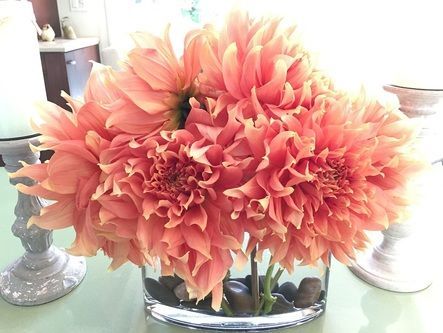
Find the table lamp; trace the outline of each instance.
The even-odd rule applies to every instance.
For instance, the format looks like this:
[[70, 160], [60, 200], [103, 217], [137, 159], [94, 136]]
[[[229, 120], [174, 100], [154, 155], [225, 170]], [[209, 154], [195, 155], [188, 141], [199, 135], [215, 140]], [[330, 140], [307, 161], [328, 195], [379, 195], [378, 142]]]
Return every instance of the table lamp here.
[[411, 3], [401, 3], [401, 12], [392, 13], [391, 29], [397, 39], [390, 42], [392, 49], [386, 51], [387, 57], [391, 57], [389, 68], [392, 69], [390, 83], [383, 88], [388, 92], [397, 95], [401, 109], [408, 117], [421, 118], [422, 128], [418, 138], [428, 161], [434, 165], [427, 174], [417, 181], [419, 196], [416, 203], [412, 204], [410, 217], [398, 224], [393, 225], [383, 232], [381, 241], [372, 248], [358, 256], [350, 270], [360, 278], [380, 288], [400, 292], [412, 292], [422, 290], [431, 284], [436, 261], [432, 256], [440, 250], [429, 248], [434, 244], [433, 240], [437, 229], [435, 223], [439, 223], [439, 190], [438, 186], [441, 176], [441, 162], [443, 158], [442, 134], [443, 126], [443, 47], [439, 42], [443, 24], [437, 2], [433, 3], [415, 1]]
[[[39, 154], [30, 150], [30, 144], [38, 145], [38, 134], [30, 128], [30, 118], [36, 115], [35, 102], [46, 99], [36, 31], [34, 24], [35, 20], [31, 2], [25, 1], [0, 0], [0, 150], [7, 172], [12, 173], [21, 168], [21, 161], [30, 164], [40, 163]], [[68, 293], [82, 281], [86, 271], [85, 258], [72, 256], [52, 245], [52, 231], [42, 229], [34, 225], [27, 229], [27, 221], [33, 215], [39, 214], [40, 209], [48, 203], [37, 197], [18, 193], [18, 200], [15, 210], [16, 219], [12, 227], [13, 234], [20, 239], [25, 250], [24, 255], [0, 272], [0, 294], [7, 302], [17, 305], [38, 305], [54, 300]], [[21, 183], [32, 186], [32, 180], [27, 178], [15, 178], [10, 180], [12, 186]]]

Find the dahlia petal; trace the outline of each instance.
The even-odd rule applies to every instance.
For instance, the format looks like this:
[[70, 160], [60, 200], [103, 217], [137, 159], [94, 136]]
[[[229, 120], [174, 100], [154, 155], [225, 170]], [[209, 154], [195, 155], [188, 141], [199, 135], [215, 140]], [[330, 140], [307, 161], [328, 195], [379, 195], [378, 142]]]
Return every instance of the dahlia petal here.
[[213, 123], [212, 119], [210, 115], [207, 111], [200, 108], [200, 105], [196, 106], [193, 106], [186, 120], [185, 127], [186, 128], [187, 128], [192, 124], [199, 123], [197, 124], [209, 125], [209, 127]]
[[252, 87], [257, 86], [256, 70], [260, 65], [261, 55], [261, 51], [263, 46], [257, 45], [253, 47], [249, 51], [244, 61], [241, 79], [241, 83], [242, 95], [246, 96], [250, 95]]
[[132, 67], [135, 73], [147, 83], [155, 90], [173, 91], [177, 91], [177, 83], [175, 74], [172, 68], [167, 68], [168, 64], [163, 64], [161, 57], [155, 49], [133, 49], [128, 55]]
[[92, 62], [92, 70], [84, 91], [84, 99], [86, 103], [92, 101], [102, 104], [109, 104], [115, 101], [121, 97], [121, 93], [119, 89], [115, 86], [115, 80], [111, 67], [102, 65], [96, 62]]
[[128, 261], [127, 257], [129, 253], [129, 243], [127, 242], [116, 242], [118, 243], [113, 243], [113, 251], [112, 255], [113, 259], [108, 269], [109, 271], [113, 271], [120, 267], [122, 265]]
[[201, 230], [195, 229], [199, 227], [192, 226], [184, 227], [182, 225], [181, 229], [185, 240], [189, 247], [199, 252], [207, 258], [211, 260], [210, 245], [210, 240], [207, 234], [203, 233]]
[[45, 134], [43, 136], [59, 140], [81, 138], [82, 131], [75, 126], [75, 121], [74, 117], [71, 113], [51, 102], [39, 102], [36, 106], [42, 122], [40, 125], [33, 127], [37, 132]]
[[168, 113], [155, 115], [151, 115], [138, 108], [133, 104], [119, 104], [114, 107], [106, 122], [106, 126], [109, 128], [115, 127], [128, 133], [135, 134], [144, 134], [150, 131], [154, 133], [159, 130], [168, 118]]
[[187, 35], [185, 43], [185, 47], [186, 49], [183, 55], [184, 69], [186, 76], [186, 80], [183, 86], [184, 89], [190, 87], [196, 77], [201, 70], [201, 68], [199, 56], [203, 46], [206, 42], [202, 36], [191, 36], [192, 32]]
[[194, 206], [184, 214], [184, 223], [189, 226], [196, 225], [200, 228], [201, 231], [205, 231], [208, 220], [208, 217], [206, 212], [203, 208], [202, 206]]
[[211, 306], [213, 310], [218, 311], [219, 311], [221, 306], [223, 295], [223, 286], [221, 282], [220, 282], [213, 288], [211, 293], [212, 297], [212, 301]]
[[73, 114], [77, 114], [84, 104], [83, 101], [77, 100], [68, 95], [65, 91], [62, 90], [60, 94], [60, 96], [66, 100], [67, 104], [71, 109]]
[[22, 162], [23, 167], [17, 170], [16, 172], [10, 173], [7, 175], [11, 178], [22, 177], [28, 177], [34, 180], [39, 182], [44, 180], [47, 176], [47, 168], [48, 164], [46, 163], [37, 164], [29, 165], [24, 162]]
[[161, 241], [167, 243], [169, 252], [172, 248], [177, 248], [185, 243], [185, 241], [182, 236], [180, 232], [180, 229], [176, 228], [169, 228], [171, 229], [166, 229], [163, 234]]
[[259, 198], [263, 197], [265, 193], [264, 192], [262, 188], [258, 184], [256, 179], [254, 178], [253, 178], [243, 185], [237, 188], [225, 190], [223, 193], [229, 197], [238, 198], [242, 198], [245, 196], [252, 198]]
[[346, 265], [350, 265], [350, 261], [349, 257], [342, 248], [339, 244], [333, 243], [331, 249], [332, 253], [337, 260]]
[[223, 57], [222, 67], [224, 80], [227, 89], [233, 97], [240, 99], [243, 98], [243, 94], [241, 92], [241, 88], [239, 83], [241, 76], [241, 69], [238, 63], [237, 56], [238, 58], [238, 52], [236, 44], [232, 42], [226, 50]]
[[153, 91], [147, 83], [138, 76], [130, 72], [119, 72], [115, 74], [116, 78], [116, 82], [115, 83], [124, 94], [136, 105], [149, 114], [156, 114], [170, 110], [171, 106], [167, 103], [171, 98], [171, 93], [166, 91]]
[[170, 25], [168, 24], [165, 28], [164, 34], [162, 39], [148, 32], [136, 32], [130, 34], [137, 47], [144, 49], [153, 49], [158, 50], [161, 56], [170, 66], [174, 68], [175, 73], [179, 72], [179, 65], [176, 57], [174, 53], [172, 45], [169, 37]]
[[[97, 157], [86, 148], [83, 141], [77, 140], [71, 140], [69, 141], [65, 141], [54, 146], [57, 151], [64, 152], [73, 159], [77, 159], [77, 156], [81, 157], [88, 162], [92, 164], [97, 164]], [[54, 169], [62, 168], [63, 165], [65, 165], [63, 160], [57, 157], [61, 154], [57, 154], [56, 158], [58, 163], [56, 167], [53, 165], [55, 162], [51, 163], [52, 159], [48, 164], [48, 168], [47, 169], [49, 174]]]
[[110, 196], [101, 196], [98, 200], [102, 206], [114, 214], [116, 217], [126, 219], [138, 219], [139, 213], [135, 206], [128, 200], [123, 201], [119, 198], [115, 198]]
[[276, 100], [280, 99], [280, 95], [283, 87], [284, 87], [286, 81], [286, 77], [287, 67], [286, 63], [280, 59], [274, 64], [274, 73], [271, 75], [272, 79], [261, 87], [257, 88], [256, 92], [258, 98], [266, 103], [272, 103], [277, 104]]
[[49, 206], [42, 208], [39, 216], [33, 216], [29, 219], [28, 223], [28, 227], [34, 224], [42, 228], [47, 229], [61, 229], [65, 228], [74, 224], [75, 209], [75, 203], [68, 199], [69, 200], [60, 201], [53, 204]]
[[75, 216], [76, 222], [75, 220], [74, 228], [76, 232], [76, 236], [75, 240], [71, 246], [67, 251], [73, 255], [77, 255], [94, 256], [97, 252], [104, 240], [95, 232], [94, 227], [97, 223], [97, 217], [96, 213], [98, 209], [97, 205], [90, 204], [82, 213]]
[[241, 125], [235, 118], [234, 112], [230, 112], [228, 116], [228, 120], [227, 122], [222, 128], [216, 140], [216, 143], [222, 146], [227, 146], [233, 140], [234, 140], [235, 135], [240, 131]]

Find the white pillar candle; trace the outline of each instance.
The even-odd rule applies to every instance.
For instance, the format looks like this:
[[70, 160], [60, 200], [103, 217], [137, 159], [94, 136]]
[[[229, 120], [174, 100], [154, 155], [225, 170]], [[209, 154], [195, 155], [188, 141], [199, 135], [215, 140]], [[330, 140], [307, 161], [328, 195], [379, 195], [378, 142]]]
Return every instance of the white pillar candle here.
[[31, 2], [25, 1], [16, 1], [0, 0], [0, 139], [7, 139], [28, 136], [35, 133], [30, 126], [30, 120], [36, 113], [35, 103], [46, 98], [36, 30], [33, 24], [34, 16]]

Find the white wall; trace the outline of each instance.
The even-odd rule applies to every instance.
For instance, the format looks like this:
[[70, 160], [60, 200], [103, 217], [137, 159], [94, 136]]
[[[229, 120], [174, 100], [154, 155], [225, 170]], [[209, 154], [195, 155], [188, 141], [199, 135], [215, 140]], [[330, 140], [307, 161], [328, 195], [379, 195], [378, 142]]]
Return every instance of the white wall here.
[[105, 9], [104, 4], [104, 0], [87, 0], [87, 11], [71, 11], [70, 6], [70, 0], [57, 0], [60, 21], [63, 17], [68, 16], [73, 27], [76, 33], [77, 37], [100, 37], [100, 49], [102, 50], [109, 45], [107, 30]]
[[[231, 6], [242, 4], [256, 14], [271, 13], [283, 16], [292, 23], [296, 22], [305, 38], [305, 44], [319, 60], [319, 65], [330, 73], [342, 87], [359, 89], [361, 83], [379, 89], [385, 82], [425, 88], [443, 88], [443, 49], [440, 35], [443, 30], [443, 22], [441, 15], [443, 4], [442, 0], [362, 0], [358, 1], [342, 0], [228, 0], [219, 1], [209, 0], [200, 0], [203, 19], [221, 19]], [[120, 49], [119, 38], [125, 36], [127, 32], [139, 29], [159, 32], [167, 20], [172, 21], [171, 33], [172, 41], [181, 40], [181, 36], [188, 28], [178, 15], [180, 10], [179, 5], [184, 0], [157, 0], [151, 11], [148, 3], [134, 5], [135, 1], [111, 0], [88, 0], [89, 8], [87, 12], [76, 12], [70, 10], [69, 0], [57, 0], [60, 18], [69, 16], [78, 36], [99, 36], [101, 41], [101, 50], [112, 44], [114, 51]], [[105, 9], [105, 1], [108, 5], [108, 18]], [[111, 28], [107, 31], [107, 18]], [[102, 51], [102, 59], [107, 58]]]

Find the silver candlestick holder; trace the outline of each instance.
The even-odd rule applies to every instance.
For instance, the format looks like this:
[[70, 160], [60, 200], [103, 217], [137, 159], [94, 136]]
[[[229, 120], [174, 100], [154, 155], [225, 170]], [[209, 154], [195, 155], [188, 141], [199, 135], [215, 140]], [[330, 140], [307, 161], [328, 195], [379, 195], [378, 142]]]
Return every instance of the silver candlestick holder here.
[[[435, 230], [429, 223], [435, 222], [439, 215], [436, 209], [440, 203], [435, 202], [437, 186], [439, 182], [435, 175], [439, 176], [434, 169], [417, 180], [418, 200], [411, 208], [411, 217], [400, 223], [392, 225], [386, 230], [382, 232], [382, 241], [358, 256], [350, 268], [353, 273], [363, 280], [373, 285], [387, 290], [399, 292], [412, 292], [424, 289], [432, 283], [433, 265], [431, 261], [430, 250], [431, 244], [429, 230]], [[440, 166], [443, 155], [443, 149], [441, 143], [441, 118], [443, 114], [443, 90], [429, 90], [408, 88], [388, 85], [384, 87], [385, 91], [395, 94], [399, 99], [401, 111], [411, 118], [421, 118], [423, 125], [418, 139], [429, 162]], [[421, 230], [427, 230], [428, 234], [424, 234]]]
[[[30, 217], [39, 214], [41, 208], [47, 205], [46, 201], [38, 197], [28, 195], [18, 192], [18, 199], [15, 209], [16, 219], [12, 227], [13, 234], [20, 239], [25, 250], [23, 255], [0, 272], [0, 294], [8, 302], [15, 305], [29, 306], [43, 304], [64, 296], [80, 284], [86, 274], [86, 264], [84, 258], [72, 256], [52, 245], [52, 230], [46, 230], [33, 225], [28, 228], [27, 224]], [[9, 173], [15, 172], [22, 167], [21, 161], [31, 164], [39, 163], [39, 153], [32, 152], [29, 143], [38, 144], [37, 139], [19, 139], [21, 140], [0, 141], [0, 149], [6, 169]], [[28, 185], [34, 184], [30, 178], [10, 178], [12, 186], [20, 183]]]

